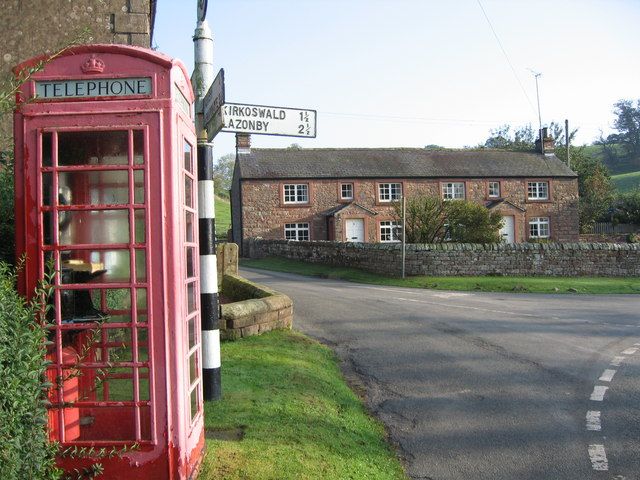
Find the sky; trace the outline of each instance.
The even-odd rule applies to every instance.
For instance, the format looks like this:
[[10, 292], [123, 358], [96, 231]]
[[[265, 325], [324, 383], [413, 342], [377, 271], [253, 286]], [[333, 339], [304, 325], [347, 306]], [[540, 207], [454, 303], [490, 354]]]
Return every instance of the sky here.
[[[640, 0], [212, 0], [208, 1], [207, 20], [214, 36], [214, 69], [225, 68], [226, 102], [310, 109], [317, 110], [317, 138], [305, 138], [252, 135], [252, 148], [284, 148], [295, 142], [304, 148], [347, 147], [422, 147], [432, 144], [453, 148], [475, 146], [487, 140], [492, 129], [504, 124], [539, 127], [534, 71], [542, 74], [538, 79], [542, 125], [569, 120], [571, 129], [578, 128], [575, 144], [590, 144], [602, 133], [612, 133], [614, 103], [621, 99], [640, 99]], [[153, 44], [159, 51], [182, 60], [191, 72], [193, 68], [193, 34], [196, 24], [196, 0], [158, 0]], [[235, 134], [220, 132], [213, 141], [215, 158], [235, 151]]]

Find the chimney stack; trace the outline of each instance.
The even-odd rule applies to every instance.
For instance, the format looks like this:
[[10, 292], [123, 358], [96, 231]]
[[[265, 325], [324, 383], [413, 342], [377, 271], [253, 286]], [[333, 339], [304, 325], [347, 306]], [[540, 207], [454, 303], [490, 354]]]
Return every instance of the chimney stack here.
[[[554, 151], [555, 143], [553, 138], [548, 133], [548, 127], [543, 127], [539, 132], [539, 136], [535, 142], [535, 146], [536, 152], [551, 155], [555, 152]], [[540, 139], [542, 138], [542, 144]]]
[[251, 154], [251, 135], [246, 133], [236, 133], [236, 155], [245, 154]]

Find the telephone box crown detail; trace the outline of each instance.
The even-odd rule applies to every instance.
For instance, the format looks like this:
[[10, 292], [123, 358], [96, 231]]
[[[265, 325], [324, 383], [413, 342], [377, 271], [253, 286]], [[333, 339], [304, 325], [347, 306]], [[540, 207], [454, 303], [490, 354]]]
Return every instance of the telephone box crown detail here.
[[104, 61], [96, 57], [96, 55], [90, 55], [92, 56], [82, 64], [81, 69], [84, 73], [101, 73], [104, 71], [105, 65]]

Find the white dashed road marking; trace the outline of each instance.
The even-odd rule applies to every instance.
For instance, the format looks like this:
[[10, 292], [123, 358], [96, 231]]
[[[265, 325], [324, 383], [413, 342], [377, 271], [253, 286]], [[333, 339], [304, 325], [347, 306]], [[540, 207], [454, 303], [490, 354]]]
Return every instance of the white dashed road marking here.
[[611, 365], [616, 366], [621, 366], [621, 364], [625, 359], [625, 357], [619, 356], [615, 356], [611, 362]]
[[622, 353], [626, 355], [631, 355], [635, 354], [638, 350], [638, 348], [629, 348], [625, 350]]
[[597, 401], [603, 401], [604, 397], [605, 394], [609, 387], [603, 386], [594, 386], [594, 389], [590, 397], [590, 400]]
[[589, 445], [589, 449], [588, 449], [593, 469], [599, 471], [608, 471], [608, 463], [605, 450], [604, 445], [592, 444], [594, 445]]
[[616, 370], [610, 369], [606, 369], [598, 380], [606, 382], [611, 382], [616, 372]]
[[588, 411], [586, 415], [586, 426], [587, 430], [592, 431], [601, 431], [601, 421], [600, 417], [601, 413], [600, 411]]

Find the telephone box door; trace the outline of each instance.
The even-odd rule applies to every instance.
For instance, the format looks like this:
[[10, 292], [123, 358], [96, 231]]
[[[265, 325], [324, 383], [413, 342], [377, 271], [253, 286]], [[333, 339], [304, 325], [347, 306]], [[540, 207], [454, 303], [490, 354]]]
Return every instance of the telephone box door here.
[[152, 199], [152, 193], [160, 190], [159, 176], [151, 162], [160, 157], [160, 142], [151, 134], [159, 131], [158, 114], [139, 114], [120, 117], [116, 128], [99, 115], [76, 119], [67, 127], [48, 128], [42, 118], [28, 119], [25, 142], [37, 158], [27, 175], [37, 186], [36, 205], [25, 210], [38, 212], [36, 239], [28, 243], [28, 255], [38, 256], [38, 272], [31, 266], [26, 273], [41, 278], [46, 272], [55, 271], [48, 356], [54, 362], [47, 374], [56, 387], [51, 392], [50, 426], [52, 440], [77, 445], [135, 445], [153, 450], [165, 432], [156, 431], [156, 426], [166, 425], [165, 379], [163, 375], [164, 342], [160, 266], [156, 242], [161, 236], [159, 219], [162, 215], [161, 202]]

